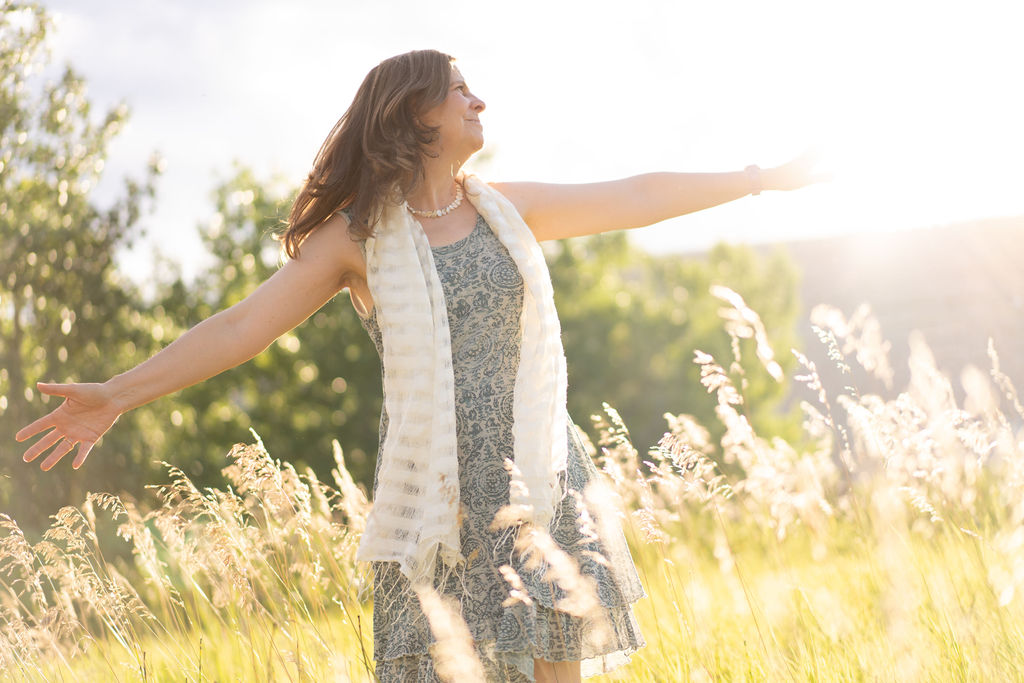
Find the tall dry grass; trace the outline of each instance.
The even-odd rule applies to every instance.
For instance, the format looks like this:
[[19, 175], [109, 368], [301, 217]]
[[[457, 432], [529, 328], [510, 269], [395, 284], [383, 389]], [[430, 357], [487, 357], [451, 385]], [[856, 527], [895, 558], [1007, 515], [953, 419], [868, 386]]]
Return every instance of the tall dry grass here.
[[[369, 506], [361, 490], [354, 485], [337, 446], [333, 486], [320, 481], [311, 471], [299, 474], [288, 464], [272, 460], [258, 440], [254, 445], [234, 447], [225, 472], [231, 484], [227, 489], [198, 490], [181, 470], [169, 465], [170, 482], [153, 488], [158, 504], [144, 514], [132, 500], [106, 494], [90, 494], [81, 508], [63, 508], [38, 543], [30, 544], [10, 517], [1, 520], [7, 535], [0, 542], [0, 613], [4, 636], [0, 643], [0, 667], [10, 679], [169, 680], [363, 680], [371, 666], [368, 576], [354, 562], [355, 549]], [[131, 545], [134, 564], [105, 560], [99, 540], [106, 524]]]
[[[592, 452], [605, 482], [582, 493], [584, 516], [579, 522], [586, 535], [609, 534], [602, 526], [622, 524], [649, 597], [635, 606], [649, 645], [608, 679], [633, 681], [790, 680], [1020, 680], [1024, 662], [1024, 407], [991, 348], [991, 370], [965, 369], [959, 379], [965, 399], [958, 405], [952, 381], [940, 372], [922, 338], [912, 338], [910, 386], [891, 397], [860, 393], [852, 386], [830, 392], [811, 361], [799, 354], [801, 381], [814, 398], [803, 403], [804, 437], [800, 443], [761, 438], [746, 418], [740, 352], [754, 352], [770, 375], [783, 380], [761, 321], [734, 292], [717, 287], [734, 357], [719, 360], [697, 350], [695, 358], [726, 434], [713, 444], [706, 428], [687, 415], [666, 415], [669, 430], [657, 446], [642, 454], [632, 443], [625, 425], [610, 406], [596, 421], [600, 437]], [[346, 469], [338, 447], [332, 485], [271, 458], [258, 442], [232, 450], [228, 488], [199, 490], [174, 466], [146, 511], [124, 497], [92, 493], [80, 508], [63, 508], [41, 540], [31, 544], [10, 517], [0, 520], [0, 668], [3, 680], [373, 680], [369, 577], [353, 556], [370, 505]], [[822, 307], [811, 315], [833, 362], [849, 374], [853, 364], [891, 384], [886, 341], [867, 308], [847, 316]], [[603, 626], [593, 587], [543, 530], [522, 526], [515, 510], [505, 510], [496, 525], [519, 525], [519, 552], [565, 590], [563, 609]], [[437, 669], [445, 680], [475, 680], [482, 669], [456, 605], [425, 586], [417, 592], [434, 632]], [[505, 567], [510, 603], [531, 600], [512, 567]], [[105, 558], [115, 533], [131, 546], [133, 562]]]

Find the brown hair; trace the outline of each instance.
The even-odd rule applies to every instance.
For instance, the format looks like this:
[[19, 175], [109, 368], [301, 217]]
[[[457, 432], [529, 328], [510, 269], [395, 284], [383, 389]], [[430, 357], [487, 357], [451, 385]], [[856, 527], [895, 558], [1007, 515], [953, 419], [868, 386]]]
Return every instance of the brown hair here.
[[424, 149], [437, 138], [438, 129], [423, 125], [417, 117], [445, 100], [450, 80], [452, 57], [432, 49], [410, 52], [384, 60], [369, 72], [359, 88], [351, 105], [331, 130], [315, 158], [312, 169], [294, 201], [282, 240], [286, 254], [294, 259], [307, 235], [339, 209], [349, 208], [351, 234], [356, 240], [369, 237], [385, 203], [407, 195], [421, 178]]

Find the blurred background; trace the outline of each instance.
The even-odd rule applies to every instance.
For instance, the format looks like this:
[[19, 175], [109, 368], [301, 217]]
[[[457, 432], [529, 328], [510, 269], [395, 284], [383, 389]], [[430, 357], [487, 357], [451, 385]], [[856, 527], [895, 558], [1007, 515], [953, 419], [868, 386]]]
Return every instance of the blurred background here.
[[[383, 58], [412, 49], [435, 48], [453, 54], [471, 87], [488, 105], [482, 117], [488, 142], [472, 169], [488, 179], [586, 182], [657, 170], [722, 171], [777, 164], [816, 144], [836, 176], [834, 182], [794, 193], [768, 193], [636, 231], [550, 245], [549, 253], [570, 367], [570, 412], [583, 427], [604, 400], [620, 408], [639, 448], [654, 444], [665, 430], [664, 412], [694, 414], [703, 425], [713, 423], [714, 400], [700, 385], [692, 351], [729, 355], [711, 284], [730, 286], [762, 317], [787, 379], [776, 384], [748, 352], [743, 358], [751, 419], [761, 434], [800, 439], [792, 348], [802, 348], [838, 386], [852, 382], [893, 394], [905, 384], [910, 331], [921, 329], [941, 368], [956, 378], [965, 366], [990, 367], [989, 336], [1005, 373], [1021, 383], [1024, 363], [1014, 351], [1024, 332], [1024, 165], [1024, 94], [1018, 86], [1024, 49], [1018, 35], [1024, 12], [1016, 2], [863, 2], [855, 6], [816, 2], [449, 3], [247, 2], [55, 0], [38, 5], [2, 0], [0, 109], [0, 510], [37, 529], [62, 505], [78, 503], [87, 490], [134, 491], [162, 478], [160, 461], [171, 461], [202, 483], [218, 483], [226, 452], [256, 429], [274, 456], [327, 473], [331, 438], [341, 441], [354, 472], [368, 485], [376, 446], [381, 387], [376, 355], [343, 296], [248, 365], [124, 416], [81, 470], [73, 475], [67, 462], [45, 476], [22, 462], [12, 433], [55, 405], [32, 390], [35, 380], [101, 381], [143, 360], [202, 318], [238, 301], [278, 266], [277, 245], [271, 238], [324, 137], [347, 106], [364, 74]], [[864, 303], [877, 315], [879, 344], [888, 346], [891, 372], [845, 378], [835, 370], [809, 319], [818, 304], [833, 304], [857, 325]]]

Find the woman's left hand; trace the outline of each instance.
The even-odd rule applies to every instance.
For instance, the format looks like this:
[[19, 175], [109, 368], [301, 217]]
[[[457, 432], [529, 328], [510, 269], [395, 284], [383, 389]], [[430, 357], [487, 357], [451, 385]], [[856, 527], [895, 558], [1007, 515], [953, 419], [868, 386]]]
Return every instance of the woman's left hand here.
[[822, 156], [818, 150], [812, 147], [806, 150], [797, 157], [779, 166], [762, 170], [763, 185], [765, 190], [780, 190], [785, 191], [799, 189], [815, 183], [831, 181], [834, 175], [824, 167]]

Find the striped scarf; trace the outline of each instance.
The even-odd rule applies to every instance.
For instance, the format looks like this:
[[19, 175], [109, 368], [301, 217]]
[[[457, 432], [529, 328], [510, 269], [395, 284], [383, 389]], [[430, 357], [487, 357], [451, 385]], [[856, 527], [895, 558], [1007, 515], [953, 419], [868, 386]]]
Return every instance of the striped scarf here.
[[[459, 488], [453, 367], [446, 303], [429, 244], [421, 224], [401, 205], [388, 205], [366, 246], [367, 278], [383, 340], [384, 404], [388, 418], [373, 506], [356, 557], [363, 561], [395, 561], [413, 584], [432, 580], [438, 556], [450, 568], [462, 562], [459, 537]], [[550, 278], [538, 241], [509, 200], [473, 175], [464, 179], [466, 195], [511, 255], [524, 281], [520, 361], [514, 389], [513, 428], [515, 465], [509, 503], [525, 510], [530, 521], [547, 527], [562, 495], [557, 473], [565, 471], [567, 454], [566, 366]]]

